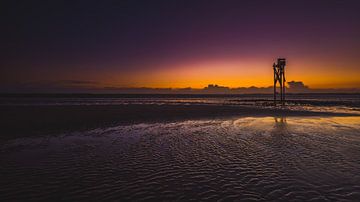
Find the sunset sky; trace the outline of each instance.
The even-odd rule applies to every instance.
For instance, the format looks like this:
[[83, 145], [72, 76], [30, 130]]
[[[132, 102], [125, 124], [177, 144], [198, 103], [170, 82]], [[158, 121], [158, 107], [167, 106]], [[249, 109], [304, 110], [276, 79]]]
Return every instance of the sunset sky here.
[[12, 1], [2, 6], [4, 23], [2, 29], [1, 85], [8, 90], [31, 83], [42, 85], [60, 81], [76, 81], [80, 84], [88, 84], [98, 87], [162, 87], [181, 88], [186, 87], [201, 88], [211, 83], [232, 87], [247, 87], [251, 86], [264, 87], [272, 85], [272, 63], [279, 57], [286, 57], [288, 61], [286, 72], [288, 81], [301, 81], [313, 88], [360, 88], [360, 1], [335, 1], [327, 0], [295, 1], [268, 1], [264, 0], [234, 1], [219, 0], [159, 1], [134, 1], [127, 1], [46, 1], [42, 2], [36, 1]]

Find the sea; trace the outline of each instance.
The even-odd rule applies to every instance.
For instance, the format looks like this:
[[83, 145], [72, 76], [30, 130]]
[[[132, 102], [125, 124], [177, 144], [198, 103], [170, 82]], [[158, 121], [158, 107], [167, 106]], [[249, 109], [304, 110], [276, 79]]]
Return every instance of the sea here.
[[[169, 105], [216, 105], [245, 106], [274, 107], [274, 98], [272, 94], [246, 94], [234, 95], [202, 94], [198, 95], [186, 94], [14, 94], [4, 94], [0, 96], [0, 106], [29, 105], [45, 106], [54, 105], [58, 105], [62, 106], [67, 105], [109, 105], [144, 104]], [[360, 94], [341, 94], [337, 93], [323, 94], [314, 94], [290, 94], [286, 95], [285, 107], [292, 109], [298, 109], [298, 107], [303, 107], [305, 111], [313, 108], [319, 110], [322, 106], [324, 110], [350, 110], [359, 111], [360, 105]], [[278, 95], [277, 106], [281, 106]]]

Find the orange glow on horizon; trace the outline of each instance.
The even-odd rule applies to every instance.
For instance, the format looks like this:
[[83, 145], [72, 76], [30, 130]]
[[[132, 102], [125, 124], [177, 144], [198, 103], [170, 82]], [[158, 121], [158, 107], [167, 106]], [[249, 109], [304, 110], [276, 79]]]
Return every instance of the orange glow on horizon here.
[[[115, 73], [108, 75], [106, 80], [102, 80], [107, 86], [128, 87], [172, 88], [203, 88], [209, 84], [216, 84], [233, 88], [254, 86], [259, 87], [267, 87], [273, 85], [272, 68], [268, 61], [239, 61], [233, 60], [223, 61], [216, 61], [198, 62], [170, 66], [171, 68], [164, 66], [147, 70], [135, 71], [124, 73]], [[343, 68], [320, 63], [310, 66], [294, 61], [290, 61], [286, 68], [286, 77], [287, 81], [301, 81], [311, 88], [356, 88], [360, 87], [360, 70], [356, 69], [356, 66], [350, 66], [351, 71], [342, 71]]]

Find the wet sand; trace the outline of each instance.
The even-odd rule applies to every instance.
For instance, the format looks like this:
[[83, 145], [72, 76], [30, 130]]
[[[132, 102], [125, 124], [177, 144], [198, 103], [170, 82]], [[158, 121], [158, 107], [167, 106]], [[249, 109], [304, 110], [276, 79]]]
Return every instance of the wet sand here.
[[223, 118], [135, 124], [53, 135], [20, 138], [4, 141], [0, 147], [0, 201], [50, 201], [54, 200], [75, 201], [227, 201], [360, 201], [360, 117], [309, 116], [305, 117], [258, 117]]
[[301, 110], [303, 107], [276, 108], [257, 106], [236, 106], [216, 104], [181, 104], [54, 105], [18, 105], [0, 106], [1, 113], [0, 162], [0, 201], [90, 201], [276, 201], [360, 201], [360, 116], [355, 113], [338, 113], [335, 107], [333, 112]]
[[168, 105], [164, 104], [160, 105], [150, 104], [128, 104], [124, 105], [70, 105], [60, 106], [54, 105], [46, 106], [0, 106], [0, 125], [1, 131], [0, 140], [6, 140], [16, 138], [75, 131], [82, 130], [82, 131], [101, 127], [103, 128], [118, 125], [126, 125], [140, 123], [144, 123], [167, 122], [183, 120], [190, 120], [236, 116], [248, 117], [249, 116], [350, 116], [355, 114], [324, 112], [301, 111], [284, 109], [274, 109], [239, 106], [205, 105]]

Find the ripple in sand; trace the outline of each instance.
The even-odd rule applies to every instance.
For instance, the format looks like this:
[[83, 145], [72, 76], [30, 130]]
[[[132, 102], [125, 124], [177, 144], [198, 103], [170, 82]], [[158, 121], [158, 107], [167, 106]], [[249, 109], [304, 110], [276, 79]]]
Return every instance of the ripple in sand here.
[[93, 130], [83, 133], [74, 133], [51, 137], [18, 139], [6, 142], [1, 145], [0, 162], [0, 197], [2, 201], [21, 200], [114, 200], [118, 199], [131, 200], [245, 200], [263, 201], [280, 200], [286, 201], [293, 200], [334, 200], [349, 201], [359, 199], [360, 195], [360, 135], [359, 118], [345, 117], [337, 118], [246, 118], [226, 120], [196, 121], [150, 124], [142, 124]]

